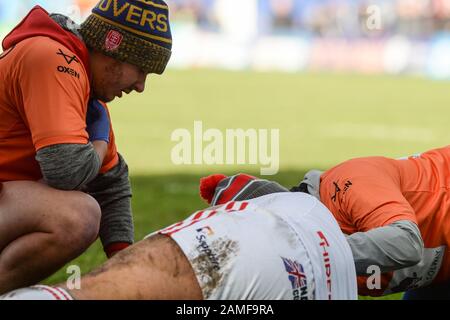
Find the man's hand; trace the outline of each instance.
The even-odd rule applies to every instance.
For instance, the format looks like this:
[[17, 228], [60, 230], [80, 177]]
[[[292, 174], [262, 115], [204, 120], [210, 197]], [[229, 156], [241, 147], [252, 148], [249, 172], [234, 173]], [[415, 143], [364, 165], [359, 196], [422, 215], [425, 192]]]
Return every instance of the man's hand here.
[[103, 105], [99, 101], [95, 99], [91, 99], [89, 102], [86, 119], [87, 128], [86, 129], [89, 135], [89, 139], [91, 142], [96, 141], [103, 141], [109, 144], [110, 128], [110, 122], [107, 111]]

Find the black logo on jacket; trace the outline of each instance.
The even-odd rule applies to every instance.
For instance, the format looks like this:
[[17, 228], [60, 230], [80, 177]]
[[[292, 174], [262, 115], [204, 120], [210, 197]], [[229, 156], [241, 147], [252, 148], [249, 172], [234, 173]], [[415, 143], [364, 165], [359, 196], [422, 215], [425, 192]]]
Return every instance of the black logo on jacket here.
[[57, 69], [58, 72], [62, 73], [66, 73], [76, 78], [80, 79], [80, 74], [76, 71], [74, 69], [63, 66], [58, 66]]
[[61, 49], [58, 50], [60, 51], [55, 54], [63, 56], [67, 64], [69, 65], [73, 62], [79, 63], [79, 62], [78, 58], [74, 55], [68, 55], [64, 53]]

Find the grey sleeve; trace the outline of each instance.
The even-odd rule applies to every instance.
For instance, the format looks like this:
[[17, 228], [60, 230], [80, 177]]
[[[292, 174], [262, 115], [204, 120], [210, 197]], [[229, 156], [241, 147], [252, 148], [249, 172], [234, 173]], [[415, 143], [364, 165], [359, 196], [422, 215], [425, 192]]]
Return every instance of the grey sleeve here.
[[119, 153], [119, 161], [117, 165], [107, 172], [103, 174], [99, 174], [93, 181], [88, 184], [84, 190], [96, 199], [101, 207], [102, 213], [100, 228], [100, 238], [105, 249], [110, 244], [119, 242], [134, 243], [134, 229], [131, 205], [131, 199], [132, 193], [129, 179], [128, 166], [123, 158]]
[[53, 188], [64, 190], [80, 190], [86, 184], [94, 179], [97, 175], [100, 169], [101, 165], [99, 157], [91, 143], [85, 145], [81, 144], [58, 144], [43, 148], [37, 151], [36, 158], [40, 166], [43, 177], [46, 183]]
[[369, 266], [374, 265], [379, 266], [382, 273], [397, 270], [415, 265], [421, 261], [424, 247], [423, 241], [419, 230], [416, 224], [410, 221], [402, 220], [383, 227], [376, 228], [365, 232], [358, 232], [347, 236], [347, 240], [351, 248], [355, 262], [357, 275], [368, 275], [367, 270]]

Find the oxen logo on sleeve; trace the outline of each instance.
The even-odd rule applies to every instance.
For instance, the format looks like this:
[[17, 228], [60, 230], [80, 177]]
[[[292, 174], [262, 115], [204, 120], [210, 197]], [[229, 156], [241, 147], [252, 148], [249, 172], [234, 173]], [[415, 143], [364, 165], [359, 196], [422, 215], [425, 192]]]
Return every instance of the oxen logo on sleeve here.
[[65, 60], [68, 65], [69, 65], [73, 62], [79, 63], [79, 62], [78, 58], [74, 55], [68, 55], [64, 53], [60, 48], [59, 51], [58, 50], [57, 55], [61, 55]]

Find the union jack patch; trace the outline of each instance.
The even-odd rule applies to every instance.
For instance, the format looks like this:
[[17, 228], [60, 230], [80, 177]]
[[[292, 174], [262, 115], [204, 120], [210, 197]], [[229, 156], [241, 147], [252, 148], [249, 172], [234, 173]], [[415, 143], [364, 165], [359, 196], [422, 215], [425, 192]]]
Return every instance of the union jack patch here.
[[291, 283], [292, 287], [292, 289], [296, 289], [307, 286], [307, 281], [303, 266], [299, 263], [296, 261], [285, 258], [282, 258], [284, 265], [285, 268], [288, 274], [289, 274], [288, 277]]

